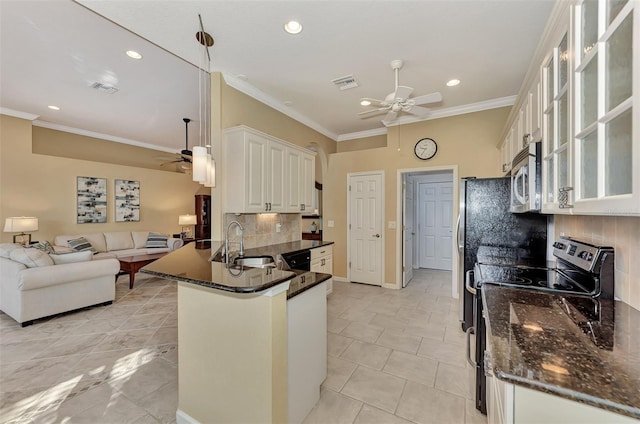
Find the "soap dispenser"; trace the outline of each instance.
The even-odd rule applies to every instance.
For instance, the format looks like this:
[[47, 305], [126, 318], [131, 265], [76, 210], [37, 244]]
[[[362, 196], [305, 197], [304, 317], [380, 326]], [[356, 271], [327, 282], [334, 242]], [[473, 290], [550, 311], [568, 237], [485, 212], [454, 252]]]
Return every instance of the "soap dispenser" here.
[[314, 220], [311, 224], [310, 228], [311, 232], [311, 233], [315, 233], [317, 230], [317, 226]]

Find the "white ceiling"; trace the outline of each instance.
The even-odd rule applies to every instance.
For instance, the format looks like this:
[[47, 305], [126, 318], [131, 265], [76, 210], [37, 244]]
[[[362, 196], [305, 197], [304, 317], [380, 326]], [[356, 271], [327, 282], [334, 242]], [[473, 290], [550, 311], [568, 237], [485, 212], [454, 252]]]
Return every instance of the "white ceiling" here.
[[[221, 71], [230, 84], [337, 140], [384, 131], [383, 115], [367, 119], [358, 118], [357, 113], [368, 109], [359, 105], [360, 97], [384, 98], [394, 88], [394, 74], [389, 64], [394, 58], [406, 61], [400, 73], [400, 83], [414, 88], [413, 96], [440, 91], [444, 100], [432, 108], [433, 116], [485, 105], [509, 104], [517, 94], [554, 3], [550, 0], [344, 1], [159, 1], [147, 0], [113, 1], [77, 0], [109, 20], [72, 1], [0, 1], [0, 107], [39, 115], [39, 125], [60, 125], [108, 135], [174, 152], [184, 146], [184, 117], [194, 118], [190, 138], [198, 133], [198, 79], [196, 66], [203, 66], [202, 48], [194, 37], [199, 28], [198, 13], [202, 14], [205, 30], [215, 38], [210, 71]], [[360, 87], [341, 92], [330, 80], [350, 74], [355, 75]], [[283, 32], [283, 24], [294, 17], [305, 27], [296, 37]], [[99, 93], [88, 86], [95, 81], [114, 84], [119, 90], [116, 94]], [[142, 61], [133, 61], [123, 54], [131, 48], [145, 55]], [[444, 84], [453, 77], [463, 82], [452, 89]], [[61, 107], [59, 112], [46, 109], [51, 103]]]

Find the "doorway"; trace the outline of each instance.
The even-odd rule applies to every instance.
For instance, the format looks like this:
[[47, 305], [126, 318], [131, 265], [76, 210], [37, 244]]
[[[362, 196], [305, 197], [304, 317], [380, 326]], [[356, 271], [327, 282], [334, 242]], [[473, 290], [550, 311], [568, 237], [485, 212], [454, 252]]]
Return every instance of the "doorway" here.
[[347, 175], [348, 189], [348, 277], [349, 281], [382, 286], [384, 273], [384, 174], [382, 170], [364, 173], [352, 173]]
[[[410, 282], [414, 271], [420, 268], [446, 270], [457, 269], [458, 256], [454, 254], [453, 237], [453, 226], [457, 212], [457, 185], [453, 183], [458, 179], [457, 166], [439, 167], [398, 170], [398, 216], [402, 218], [402, 231], [397, 232], [397, 270], [398, 288], [407, 286]], [[456, 282], [452, 275], [451, 288], [453, 297], [457, 297], [458, 293]]]

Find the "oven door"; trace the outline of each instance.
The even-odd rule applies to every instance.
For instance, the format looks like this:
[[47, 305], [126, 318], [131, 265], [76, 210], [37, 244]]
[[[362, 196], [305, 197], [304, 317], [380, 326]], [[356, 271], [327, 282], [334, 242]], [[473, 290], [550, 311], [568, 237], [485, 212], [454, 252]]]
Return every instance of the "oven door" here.
[[538, 153], [537, 148], [540, 143], [533, 143], [519, 153], [514, 160], [513, 167], [511, 173], [511, 212], [516, 213], [521, 213], [535, 211], [539, 211], [541, 196], [539, 190], [541, 186], [539, 179], [540, 179], [539, 167], [537, 166], [536, 159]]

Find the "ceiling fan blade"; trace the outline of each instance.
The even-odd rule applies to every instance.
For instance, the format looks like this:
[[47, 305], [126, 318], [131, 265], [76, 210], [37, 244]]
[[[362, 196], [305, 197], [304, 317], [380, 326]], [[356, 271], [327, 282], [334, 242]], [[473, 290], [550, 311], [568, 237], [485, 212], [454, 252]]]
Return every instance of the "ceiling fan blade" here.
[[394, 99], [408, 99], [412, 92], [413, 92], [413, 88], [406, 86], [398, 86], [394, 94]]
[[391, 122], [395, 120], [397, 118], [398, 114], [398, 113], [393, 111], [389, 111], [383, 120], [385, 122]]
[[390, 106], [385, 106], [387, 107], [383, 107], [366, 111], [358, 113], [358, 115], [364, 118], [371, 116], [373, 116], [379, 113], [389, 110]]
[[181, 160], [174, 160], [172, 161], [168, 161], [160, 164], [160, 166], [164, 166], [175, 163], [179, 163], [183, 161]]
[[387, 106], [390, 104], [385, 101], [377, 99], [371, 98], [361, 98], [360, 101], [367, 101], [371, 102], [371, 105], [374, 106]]
[[414, 105], [405, 111], [407, 112], [414, 115], [421, 116], [426, 116], [430, 111], [430, 109], [423, 107]]
[[431, 103], [441, 102], [442, 100], [442, 96], [440, 92], [436, 92], [432, 93], [416, 97], [411, 99], [414, 103], [416, 105], [421, 105]]

